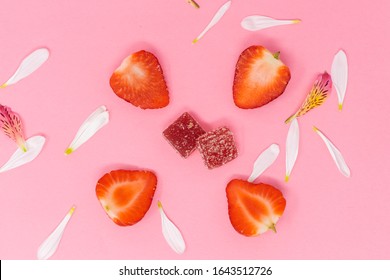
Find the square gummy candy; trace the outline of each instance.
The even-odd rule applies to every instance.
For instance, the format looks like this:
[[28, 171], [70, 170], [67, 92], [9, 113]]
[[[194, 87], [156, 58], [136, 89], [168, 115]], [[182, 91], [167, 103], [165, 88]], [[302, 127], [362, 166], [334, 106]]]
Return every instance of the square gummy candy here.
[[197, 147], [203, 159], [206, 166], [210, 169], [212, 169], [223, 165], [237, 157], [238, 154], [232, 132], [226, 127], [222, 127], [215, 130], [206, 133], [198, 138], [197, 143]]
[[186, 158], [195, 150], [196, 146], [196, 140], [206, 132], [203, 129], [193, 117], [189, 113], [185, 112], [173, 123], [167, 128], [163, 132], [163, 134], [170, 144], [179, 152], [182, 157]]

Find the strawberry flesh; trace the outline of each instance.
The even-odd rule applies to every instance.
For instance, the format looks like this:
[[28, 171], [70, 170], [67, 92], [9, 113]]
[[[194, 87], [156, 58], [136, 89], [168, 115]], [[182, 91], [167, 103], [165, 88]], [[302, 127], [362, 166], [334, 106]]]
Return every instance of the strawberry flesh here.
[[256, 236], [265, 232], [270, 229], [276, 232], [275, 225], [284, 211], [286, 205], [286, 201], [281, 192], [273, 186], [261, 183], [258, 184], [250, 183], [246, 181], [237, 179], [234, 179], [229, 182], [226, 188], [228, 203], [228, 210], [231, 223], [236, 231], [241, 234], [247, 236]]
[[153, 172], [140, 170], [115, 170], [106, 174], [102, 177], [99, 180], [96, 187], [96, 195], [107, 214], [115, 223], [121, 226], [130, 226], [135, 224], [141, 220], [149, 209], [156, 189], [157, 181], [157, 177]]
[[119, 67], [115, 70], [110, 79], [110, 86], [116, 95], [121, 98], [137, 107], [144, 109], [152, 109], [163, 108], [169, 104], [169, 94], [161, 66], [156, 56], [151, 53], [144, 50], [142, 50], [125, 58]]
[[289, 68], [279, 59], [279, 53], [273, 54], [265, 48], [261, 46], [251, 46], [242, 52], [236, 65], [235, 75], [233, 85], [233, 98], [235, 103], [239, 108], [250, 109], [260, 107], [270, 102], [280, 96], [284, 91], [291, 77]]

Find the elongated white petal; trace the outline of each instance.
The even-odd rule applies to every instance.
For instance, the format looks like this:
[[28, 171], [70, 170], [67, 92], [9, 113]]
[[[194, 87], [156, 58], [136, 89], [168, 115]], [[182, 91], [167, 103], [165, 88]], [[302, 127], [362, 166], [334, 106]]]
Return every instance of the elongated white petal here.
[[286, 142], [286, 170], [285, 179], [286, 183], [288, 181], [294, 165], [296, 161], [298, 155], [299, 147], [299, 128], [298, 121], [295, 117], [291, 123], [288, 132]]
[[0, 87], [4, 88], [5, 87], [14, 84], [33, 73], [35, 71], [48, 59], [49, 55], [49, 50], [45, 48], [41, 48], [36, 50], [26, 57], [22, 62], [12, 77], [6, 82], [2, 85]]
[[248, 182], [252, 182], [256, 180], [264, 171], [274, 163], [278, 156], [280, 151], [279, 146], [276, 144], [271, 144], [268, 148], [259, 155], [254, 164], [252, 173], [248, 179]]
[[65, 229], [70, 219], [74, 212], [75, 208], [75, 206], [73, 206], [69, 211], [67, 214], [56, 228], [39, 247], [37, 253], [37, 258], [41, 260], [45, 260], [51, 257], [56, 251], [60, 242]]
[[257, 15], [252, 15], [254, 16], [249, 16], [244, 18], [241, 22], [241, 26], [245, 29], [251, 31], [255, 31], [268, 28], [271, 27], [283, 25], [294, 24], [301, 22], [297, 19], [287, 20], [280, 20], [269, 17]]
[[314, 127], [313, 126], [314, 131], [319, 135], [326, 145], [335, 163], [339, 170], [344, 176], [349, 177], [350, 177], [350, 170], [345, 161], [341, 153], [334, 145], [318, 128]]
[[196, 39], [193, 40], [193, 43], [195, 43], [199, 40], [215, 25], [216, 25], [227, 11], [229, 8], [231, 4], [231, 1], [229, 1], [220, 7], [220, 8], [209, 23]]
[[36, 158], [40, 153], [42, 149], [45, 142], [45, 137], [41, 136], [34, 136], [28, 139], [27, 139], [26, 143], [27, 151], [24, 151], [18, 148], [14, 154], [11, 157], [0, 169], [0, 173], [10, 170], [30, 162]]
[[348, 80], [348, 66], [347, 57], [344, 51], [343, 50], [339, 50], [335, 56], [332, 63], [331, 72], [331, 77], [335, 88], [337, 93], [339, 105], [339, 110], [342, 110], [342, 108], [346, 92]]
[[165, 239], [169, 245], [176, 253], [181, 254], [185, 251], [186, 246], [183, 238], [178, 228], [169, 220], [164, 211], [162, 205], [160, 201], [158, 201], [158, 207], [160, 212], [162, 224], [162, 232]]
[[109, 122], [109, 114], [105, 106], [101, 106], [95, 110], [82, 124], [73, 140], [67, 149], [66, 148], [65, 154], [70, 154], [78, 148], [84, 143], [88, 140], [98, 131], [103, 127]]

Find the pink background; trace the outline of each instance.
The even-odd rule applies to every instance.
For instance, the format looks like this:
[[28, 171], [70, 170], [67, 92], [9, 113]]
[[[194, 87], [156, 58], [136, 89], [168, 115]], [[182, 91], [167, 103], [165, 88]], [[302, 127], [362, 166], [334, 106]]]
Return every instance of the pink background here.
[[[67, 228], [54, 259], [390, 259], [390, 237], [389, 122], [389, 18], [390, 2], [386, 0], [364, 1], [252, 0], [234, 1], [222, 20], [195, 45], [191, 43], [225, 1], [198, 1], [201, 7], [198, 11], [183, 0], [149, 1], [96, 1], [2, 0], [0, 12], [0, 82], [6, 81], [13, 73], [23, 58], [38, 47], [49, 47], [51, 55], [46, 64], [31, 76], [15, 85], [0, 91], [0, 103], [10, 107], [21, 116], [27, 137], [40, 134], [48, 138], [40, 157], [28, 165], [0, 174], [0, 259], [35, 259], [37, 248], [75, 203], [77, 208]], [[255, 238], [245, 238], [234, 231], [228, 219], [225, 186], [233, 178], [248, 178], [257, 155], [272, 143], [278, 143], [282, 149], [279, 159], [257, 180], [272, 184], [281, 189], [287, 200], [286, 211], [277, 224], [278, 234], [270, 232]], [[256, 110], [241, 110], [232, 101], [232, 83], [236, 61], [243, 50], [253, 44], [263, 45], [273, 52], [280, 51], [282, 61], [291, 68], [292, 78], [284, 94], [272, 103]], [[118, 168], [143, 168], [155, 170], [159, 181], [153, 204], [144, 219], [133, 227], [118, 227], [107, 217], [95, 196], [95, 183], [105, 173]], [[168, 107], [158, 110], [141, 110], [117, 98], [109, 86], [110, 75], [126, 55], [142, 49], [152, 51], [160, 60], [170, 92], [171, 101]], [[207, 130], [226, 125], [234, 132], [238, 145], [239, 157], [227, 165], [211, 171], [204, 167], [198, 151], [184, 161], [161, 136], [162, 131], [185, 110], [193, 114]], [[317, 74], [330, 70], [333, 56], [341, 48], [346, 51], [350, 68], [349, 83], [343, 111], [337, 111], [337, 97], [334, 91], [324, 105], [300, 118], [301, 139], [299, 155], [289, 183], [284, 183], [285, 161], [285, 140], [288, 128], [283, 121], [299, 107]], [[111, 122], [71, 156], [65, 156], [63, 152], [86, 117], [100, 105], [106, 105], [110, 112]], [[168, 246], [162, 236], [157, 201], [161, 199], [167, 215], [180, 227], [188, 248], [183, 255], [177, 255]], [[240, 20], [253, 13], [278, 18], [298, 18], [303, 21], [298, 25], [283, 26], [251, 33], [240, 27]], [[345, 178], [339, 172], [320, 138], [312, 130], [313, 124], [321, 129], [342, 152], [352, 172], [351, 178]], [[16, 145], [1, 133], [0, 138], [0, 160], [1, 166], [16, 149]]]

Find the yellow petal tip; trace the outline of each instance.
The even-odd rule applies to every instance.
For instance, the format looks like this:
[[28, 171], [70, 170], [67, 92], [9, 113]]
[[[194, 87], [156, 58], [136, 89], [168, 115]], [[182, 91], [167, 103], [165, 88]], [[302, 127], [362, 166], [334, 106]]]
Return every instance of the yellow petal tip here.
[[162, 209], [162, 204], [159, 200], [157, 203], [159, 208]]
[[313, 129], [316, 133], [319, 129], [317, 127], [313, 126]]
[[289, 180], [289, 175], [286, 175], [285, 178], [285, 182], [288, 182]]
[[7, 84], [5, 83], [1, 85], [0, 88], [4, 88], [7, 87]]
[[299, 19], [295, 19], [291, 21], [293, 22], [291, 23], [296, 24], [301, 22], [301, 20]]
[[73, 151], [73, 149], [71, 148], [67, 148], [65, 151], [65, 155], [70, 155]]
[[71, 216], [74, 212], [76, 208], [74, 205], [69, 211], [69, 213]]
[[193, 44], [197, 43], [199, 40], [198, 38], [197, 38], [193, 40], [192, 43]]
[[343, 105], [344, 104], [339, 104], [338, 107], [339, 111], [342, 111]]

